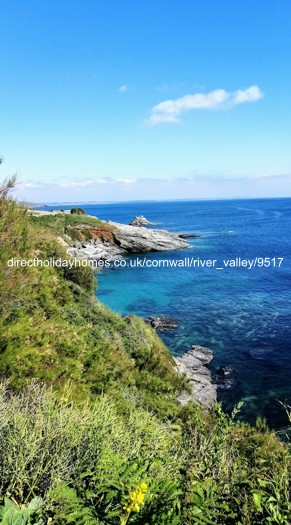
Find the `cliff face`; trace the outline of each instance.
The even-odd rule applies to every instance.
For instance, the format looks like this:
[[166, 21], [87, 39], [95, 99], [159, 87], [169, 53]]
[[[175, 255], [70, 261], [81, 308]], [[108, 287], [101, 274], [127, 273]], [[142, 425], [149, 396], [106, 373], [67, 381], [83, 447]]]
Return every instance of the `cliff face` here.
[[[125, 256], [134, 253], [141, 253], [165, 251], [178, 250], [187, 248], [189, 245], [180, 235], [171, 233], [165, 230], [149, 229], [143, 227], [126, 225], [109, 221], [107, 226], [93, 228], [81, 226], [74, 228], [74, 237], [77, 239], [73, 246], [68, 249], [68, 254], [74, 257], [95, 260], [102, 259], [111, 260]], [[78, 239], [78, 235], [82, 235], [82, 240]], [[70, 236], [70, 229], [68, 233]]]

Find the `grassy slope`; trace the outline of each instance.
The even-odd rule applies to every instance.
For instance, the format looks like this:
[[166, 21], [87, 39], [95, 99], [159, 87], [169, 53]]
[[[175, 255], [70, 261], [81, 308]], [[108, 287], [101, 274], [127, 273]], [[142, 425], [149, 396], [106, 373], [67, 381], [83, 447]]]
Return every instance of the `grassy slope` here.
[[[115, 396], [121, 390], [131, 396], [135, 396], [138, 403], [143, 403], [153, 410], [158, 410], [167, 415], [177, 413], [176, 391], [183, 387], [184, 381], [173, 371], [173, 363], [170, 353], [153, 331], [140, 319], [133, 317], [122, 318], [106, 309], [93, 295], [95, 277], [89, 268], [58, 269], [54, 268], [15, 269], [26, 284], [18, 296], [16, 304], [12, 303], [10, 309], [2, 311], [2, 328], [0, 340], [0, 374], [8, 378], [13, 386], [22, 387], [28, 379], [34, 378], [60, 387], [70, 379], [74, 395], [79, 399], [104, 392], [113, 391]], [[37, 255], [39, 259], [66, 257], [64, 249], [55, 239], [56, 235], [64, 235], [68, 226], [86, 223], [93, 226], [98, 225], [98, 220], [79, 216], [55, 215], [56, 216], [30, 217], [27, 229], [28, 245], [21, 257]]]
[[[289, 488], [290, 448], [279, 441], [260, 421], [255, 429], [237, 422], [224, 414], [219, 406], [206, 413], [192, 404], [184, 410], [176, 403], [176, 393], [184, 386], [183, 381], [174, 371], [170, 354], [158, 337], [142, 320], [131, 316], [124, 319], [105, 308], [94, 296], [94, 277], [90, 269], [7, 268], [7, 260], [12, 257], [65, 257], [64, 249], [56, 240], [56, 235], [64, 235], [70, 218], [29, 219], [25, 210], [8, 200], [3, 189], [0, 193], [1, 242], [0, 265], [0, 375], [9, 381], [9, 391], [4, 391], [0, 404], [0, 477], [2, 497], [6, 492], [24, 503], [36, 495], [44, 497], [45, 524], [50, 517], [58, 525], [73, 523], [99, 525], [118, 525], [125, 522], [140, 525], [191, 525], [209, 523], [224, 525], [288, 524], [290, 520], [290, 503]], [[141, 480], [148, 484], [145, 503], [137, 513], [125, 514], [124, 505]], [[39, 386], [26, 388], [33, 378], [48, 385], [48, 392]], [[73, 217], [74, 225], [83, 223], [84, 217]]]

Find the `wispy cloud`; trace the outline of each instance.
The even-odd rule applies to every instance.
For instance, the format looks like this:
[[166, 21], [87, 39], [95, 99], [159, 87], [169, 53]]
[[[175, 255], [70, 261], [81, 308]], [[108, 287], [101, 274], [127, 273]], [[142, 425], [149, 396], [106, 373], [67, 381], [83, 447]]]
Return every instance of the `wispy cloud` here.
[[255, 102], [259, 100], [263, 97], [263, 93], [258, 86], [255, 85], [243, 90], [237, 90], [234, 92], [228, 92], [223, 89], [219, 89], [206, 93], [200, 93], [190, 94], [174, 100], [168, 100], [161, 102], [152, 108], [150, 117], [147, 122], [149, 125], [154, 126], [164, 123], [181, 123], [181, 115], [187, 111], [197, 109], [206, 109], [210, 110], [219, 109], [226, 109], [231, 108], [237, 105], [249, 102]]
[[53, 181], [41, 182], [28, 181], [17, 185], [16, 190], [16, 198], [30, 202], [57, 202], [61, 203], [70, 202], [104, 202], [126, 200], [158, 200], [183, 198], [204, 198], [208, 199], [250, 197], [279, 197], [291, 195], [291, 173], [271, 174], [264, 173], [244, 174], [230, 174], [207, 172], [203, 173], [196, 171], [179, 177], [145, 178], [115, 178], [111, 177], [79, 179], [61, 179]]
[[129, 88], [128, 87], [126, 84], [121, 85], [118, 89], [119, 94], [120, 93], [124, 93], [128, 91]]
[[109, 177], [104, 177], [102, 178], [94, 179], [76, 180], [72, 180], [66, 179], [58, 181], [45, 182], [41, 183], [27, 182], [21, 182], [16, 184], [16, 190], [23, 190], [38, 189], [42, 190], [63, 188], [64, 189], [72, 189], [96, 187], [104, 185], [125, 185], [137, 183], [137, 179], [125, 179]]
[[261, 181], [282, 180], [286, 180], [291, 181], [291, 173], [279, 174], [270, 174], [260, 173], [244, 175], [240, 174], [226, 175], [219, 173], [205, 173], [193, 172], [188, 175], [177, 177], [165, 177], [161, 178], [157, 177], [123, 178], [104, 177], [95, 179], [73, 180], [66, 179], [57, 181], [45, 182], [21, 182], [16, 185], [16, 190], [26, 190], [41, 189], [45, 190], [62, 188], [66, 189], [91, 188], [107, 185], [109, 186], [146, 185], [152, 186], [154, 184], [191, 184], [202, 183], [206, 184], [237, 183], [243, 182], [251, 184]]

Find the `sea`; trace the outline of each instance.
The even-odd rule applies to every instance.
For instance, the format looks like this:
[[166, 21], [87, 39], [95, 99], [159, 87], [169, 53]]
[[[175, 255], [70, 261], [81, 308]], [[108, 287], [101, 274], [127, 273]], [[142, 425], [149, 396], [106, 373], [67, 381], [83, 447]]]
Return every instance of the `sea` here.
[[[81, 205], [88, 214], [104, 219], [128, 224], [136, 215], [143, 215], [158, 225], [153, 227], [180, 233], [195, 233], [200, 237], [188, 239], [190, 247], [184, 250], [147, 254], [146, 259], [189, 260], [184, 265], [160, 266], [155, 262], [150, 266], [132, 266], [104, 269], [97, 276], [98, 282], [97, 297], [108, 307], [122, 315], [132, 314], [144, 317], [165, 315], [175, 319], [178, 324], [178, 329], [161, 332], [160, 336], [174, 355], [181, 355], [195, 343], [211, 348], [215, 357], [209, 368], [214, 372], [223, 367], [230, 367], [233, 371], [231, 381], [218, 389], [218, 398], [229, 413], [239, 401], [243, 401], [240, 418], [253, 424], [257, 417], [265, 418], [269, 426], [278, 430], [285, 428], [288, 422], [283, 404], [291, 403], [291, 199], [252, 199], [208, 201], [163, 201]], [[215, 266], [188, 266], [191, 260], [216, 260]], [[128, 260], [137, 259], [136, 254]]]

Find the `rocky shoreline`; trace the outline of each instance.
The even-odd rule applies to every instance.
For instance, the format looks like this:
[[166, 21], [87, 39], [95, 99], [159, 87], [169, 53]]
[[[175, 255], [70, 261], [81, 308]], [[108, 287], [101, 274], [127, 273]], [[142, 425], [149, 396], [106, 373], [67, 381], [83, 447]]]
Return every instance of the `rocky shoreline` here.
[[194, 401], [203, 406], [212, 406], [217, 400], [217, 387], [213, 380], [211, 371], [207, 367], [213, 359], [213, 352], [208, 348], [197, 345], [192, 345], [191, 349], [180, 357], [174, 357], [175, 364], [175, 368], [178, 373], [184, 374], [188, 377], [191, 389], [190, 393], [186, 391], [181, 393], [178, 397], [178, 401], [183, 405], [185, 405], [190, 401]]
[[[147, 226], [155, 224], [141, 215], [134, 218], [128, 225], [111, 221], [104, 221], [98, 218], [100, 225], [96, 226], [91, 226], [87, 224], [76, 224], [67, 227], [66, 236], [68, 244], [67, 249], [68, 255], [77, 258], [93, 261], [105, 260], [112, 261], [134, 254], [154, 252], [173, 251], [189, 248], [189, 245], [186, 239], [198, 236], [196, 234], [186, 233], [172, 233], [166, 230], [160, 229], [148, 229]], [[44, 216], [64, 214], [68, 215], [72, 212], [69, 210], [38, 210], [30, 209], [30, 213], [35, 216]], [[88, 218], [96, 219], [96, 217], [85, 215]]]
[[166, 230], [152, 229], [148, 229], [142, 226], [133, 226], [109, 221], [110, 230], [107, 238], [99, 235], [94, 236], [94, 231], [92, 238], [85, 242], [75, 242], [74, 245], [68, 248], [68, 254], [73, 257], [90, 260], [99, 260], [101, 259], [111, 261], [128, 255], [142, 253], [168, 251], [186, 249], [190, 245], [178, 234], [171, 233]]
[[[190, 401], [194, 401], [204, 406], [212, 406], [217, 400], [217, 389], [227, 389], [232, 386], [234, 371], [231, 367], [223, 367], [217, 370], [214, 374], [209, 370], [208, 366], [211, 362], [213, 358], [213, 352], [209, 348], [198, 345], [192, 345], [191, 349], [187, 351], [180, 357], [174, 357], [175, 369], [178, 373], [186, 375], [189, 380], [191, 392], [184, 391], [178, 395], [178, 400], [182, 405], [186, 405]], [[178, 329], [178, 322], [169, 316], [162, 315], [158, 316], [148, 316], [144, 321], [158, 332], [170, 331]]]
[[[145, 226], [153, 224], [142, 215], [132, 220], [129, 225], [109, 221], [111, 232], [110, 236], [99, 235], [86, 242], [78, 242], [67, 250], [68, 254], [74, 257], [91, 260], [112, 260], [136, 253], [143, 253], [167, 251], [184, 249], [189, 247], [186, 239], [199, 236], [195, 234], [177, 234], [171, 233], [166, 230], [149, 229]], [[194, 344], [183, 356], [174, 358], [176, 371], [187, 376], [190, 384], [191, 392], [182, 392], [178, 397], [178, 401], [184, 406], [191, 400], [197, 402], [203, 406], [209, 407], [217, 401], [217, 386], [211, 372], [206, 366], [213, 360], [213, 354], [210, 349]], [[175, 329], [179, 326], [175, 320], [167, 316], [153, 316], [144, 320], [158, 332]]]

